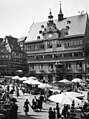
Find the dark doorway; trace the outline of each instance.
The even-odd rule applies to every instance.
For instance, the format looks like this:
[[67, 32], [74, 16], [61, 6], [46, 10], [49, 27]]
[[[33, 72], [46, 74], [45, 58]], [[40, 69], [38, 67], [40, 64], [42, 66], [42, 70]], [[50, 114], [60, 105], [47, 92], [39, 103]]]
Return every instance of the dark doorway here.
[[71, 81], [73, 78], [73, 76], [71, 75], [67, 75], [66, 78], [67, 80]]
[[82, 75], [77, 75], [77, 79], [78, 78], [82, 79]]
[[51, 82], [53, 81], [52, 76], [53, 75], [48, 75], [48, 82], [52, 83]]
[[43, 75], [39, 75], [38, 78], [39, 80], [43, 80]]

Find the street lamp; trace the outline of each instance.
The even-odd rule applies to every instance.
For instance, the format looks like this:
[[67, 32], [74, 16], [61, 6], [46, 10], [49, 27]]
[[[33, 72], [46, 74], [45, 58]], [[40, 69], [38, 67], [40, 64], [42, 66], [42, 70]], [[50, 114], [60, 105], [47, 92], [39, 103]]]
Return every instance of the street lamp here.
[[59, 61], [58, 60], [55, 64], [56, 70], [56, 81], [60, 80], [59, 79], [59, 74], [64, 73], [64, 72], [63, 68], [64, 70], [63, 66], [64, 66], [63, 62]]

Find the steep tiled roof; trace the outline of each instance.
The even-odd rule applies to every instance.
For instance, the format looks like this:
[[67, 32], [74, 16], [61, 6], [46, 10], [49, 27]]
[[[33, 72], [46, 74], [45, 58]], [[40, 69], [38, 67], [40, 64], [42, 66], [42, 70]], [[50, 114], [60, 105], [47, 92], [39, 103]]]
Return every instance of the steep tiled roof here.
[[5, 47], [3, 43], [4, 42], [0, 42], [0, 55], [3, 54], [8, 54], [9, 56], [9, 53]]
[[12, 51], [21, 52], [23, 51], [21, 49], [17, 42], [17, 38], [15, 38], [11, 36], [6, 36], [6, 39], [8, 39], [8, 42], [12, 50]]
[[[60, 21], [56, 20], [58, 19], [54, 20], [54, 24], [55, 23], [58, 30], [63, 31], [61, 30], [66, 29], [66, 26], [69, 26], [68, 33], [68, 34], [63, 37], [67, 38], [65, 37], [70, 37], [80, 35], [84, 35], [85, 33], [87, 18], [87, 13], [85, 14], [79, 15], [65, 18], [64, 20]], [[48, 21], [44, 21], [46, 22], [42, 22], [34, 23], [30, 29], [28, 33], [27, 39], [26, 39], [25, 43], [27, 43], [31, 41], [31, 42], [37, 40], [37, 36], [39, 35], [39, 31], [41, 30], [41, 26], [44, 25], [46, 28], [47, 24]], [[42, 40], [41, 38], [40, 40]]]
[[25, 41], [27, 37], [25, 36], [17, 39], [19, 40], [16, 42], [24, 42]]

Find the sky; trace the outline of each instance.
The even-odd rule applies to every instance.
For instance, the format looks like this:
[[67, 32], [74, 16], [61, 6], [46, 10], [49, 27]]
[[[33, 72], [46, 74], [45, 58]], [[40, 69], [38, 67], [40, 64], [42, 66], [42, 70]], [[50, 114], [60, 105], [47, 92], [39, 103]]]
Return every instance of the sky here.
[[[54, 17], [54, 19], [57, 19], [57, 16], [59, 12], [60, 8], [60, 0], [0, 0], [0, 38], [4, 38], [6, 35], [10, 35], [17, 38], [21, 38], [23, 36], [27, 36], [30, 28], [32, 24], [38, 22], [47, 21], [50, 9], [51, 8], [52, 13]], [[84, 9], [84, 13], [86, 13], [86, 11], [89, 15], [89, 0], [61, 0], [61, 3], [62, 11], [64, 15], [64, 17], [68, 17], [80, 14], [79, 11], [82, 12]]]

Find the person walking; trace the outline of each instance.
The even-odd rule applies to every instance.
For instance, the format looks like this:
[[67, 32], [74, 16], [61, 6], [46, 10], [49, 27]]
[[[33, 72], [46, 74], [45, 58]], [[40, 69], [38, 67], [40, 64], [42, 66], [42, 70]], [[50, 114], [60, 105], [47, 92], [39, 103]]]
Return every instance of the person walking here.
[[37, 111], [38, 109], [38, 100], [35, 95], [34, 98], [32, 100], [32, 106], [31, 106], [34, 111]]
[[56, 103], [56, 107], [57, 113], [57, 119], [61, 118], [60, 110], [59, 105], [59, 103]]
[[14, 103], [16, 102], [12, 102], [10, 105], [10, 106], [9, 119], [17, 119], [17, 114], [18, 108], [17, 104]]
[[48, 116], [49, 119], [55, 119], [55, 113], [52, 109], [52, 107], [49, 107]]
[[29, 101], [28, 100], [27, 98], [26, 101], [24, 103], [24, 108], [23, 106], [25, 114], [26, 115], [28, 115], [29, 109], [29, 104], [31, 106]]

